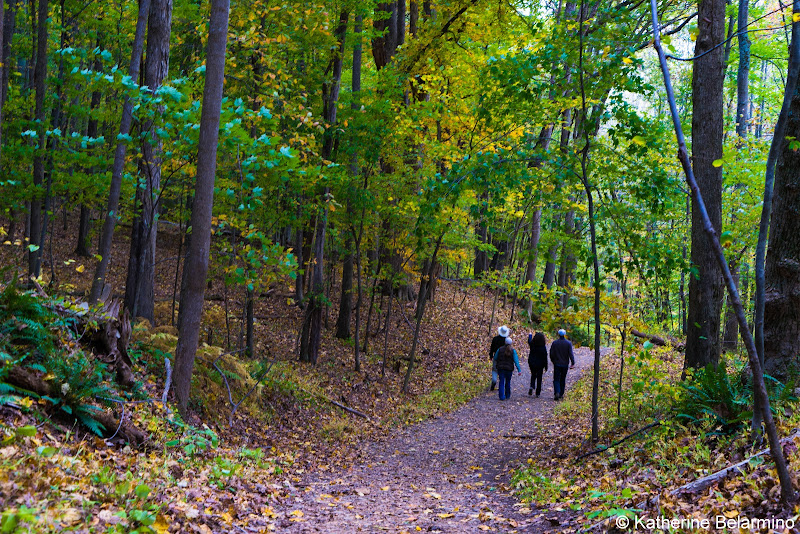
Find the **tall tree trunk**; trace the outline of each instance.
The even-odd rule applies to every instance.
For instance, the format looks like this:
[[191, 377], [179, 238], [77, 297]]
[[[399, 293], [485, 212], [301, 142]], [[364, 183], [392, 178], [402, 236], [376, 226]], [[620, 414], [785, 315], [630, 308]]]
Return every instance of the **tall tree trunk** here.
[[[354, 342], [354, 368], [356, 372], [360, 371], [360, 342], [361, 314], [363, 299], [363, 291], [361, 249], [364, 228], [366, 209], [362, 206], [358, 232], [351, 226], [355, 248], [355, 261], [357, 285], [356, 320]], [[355, 43], [353, 50], [353, 59], [351, 88], [352, 92], [351, 110], [355, 111], [359, 109], [363, 52], [362, 38], [363, 16], [360, 12], [355, 15], [354, 28]], [[354, 149], [350, 165], [350, 174], [354, 177], [358, 176], [359, 153]], [[366, 192], [368, 183], [366, 172], [362, 188]]]
[[[731, 352], [736, 350], [738, 343], [738, 324], [736, 315], [730, 298], [728, 295], [725, 310], [725, 318], [723, 334], [722, 349], [727, 352]], [[731, 270], [735, 283], [739, 288], [739, 274], [740, 272], [738, 263], [735, 263], [735, 260], [731, 260]]]
[[[800, 297], [800, 154], [790, 148], [788, 141], [784, 140], [775, 173], [771, 223], [769, 229], [769, 246], [766, 256], [764, 279], [765, 292], [763, 333], [764, 372], [782, 381], [800, 368]], [[791, 102], [785, 133], [780, 139], [800, 138], [800, 78], [798, 78]]]
[[[136, 218], [132, 227], [131, 244], [126, 281], [125, 304], [131, 312], [133, 317], [143, 317], [154, 323], [154, 271], [161, 176], [161, 163], [162, 141], [156, 133], [153, 121], [148, 121], [141, 127], [145, 134], [140, 165], [144, 180], [144, 187], [137, 188], [141, 212]], [[153, 0], [148, 21], [147, 44], [145, 59], [144, 82], [152, 96], [161, 87], [169, 72], [169, 64], [172, 5], [172, 0]], [[164, 107], [158, 106], [155, 111], [159, 113]]]
[[[100, 256], [94, 275], [90, 292], [89, 300], [91, 304], [97, 303], [104, 291], [106, 276], [110, 259], [114, 230], [118, 214], [119, 200], [126, 154], [127, 150], [127, 143], [124, 139], [129, 135], [133, 118], [132, 113], [132, 102], [126, 97], [123, 103], [122, 115], [119, 130], [119, 140], [115, 150], [109, 194], [98, 252]], [[144, 42], [145, 31], [150, 10], [151, 0], [140, 0], [137, 22], [128, 72], [129, 77], [134, 80], [138, 79]]]
[[198, 145], [197, 174], [191, 219], [192, 237], [185, 266], [192, 274], [181, 291], [180, 308], [181, 319], [178, 341], [175, 352], [175, 368], [173, 379], [175, 393], [181, 413], [186, 416], [188, 406], [192, 373], [198, 342], [210, 251], [211, 222], [219, 129], [223, 88], [230, 0], [212, 0], [207, 51], [205, 79]]
[[749, 0], [739, 0], [738, 13], [738, 26], [739, 62], [737, 76], [737, 97], [736, 130], [737, 135], [741, 138], [747, 138], [749, 127], [749, 109], [750, 104], [749, 91], [750, 56], [750, 39], [747, 31], [749, 4]]
[[45, 132], [46, 128], [44, 100], [46, 91], [48, 30], [49, 4], [48, 0], [39, 0], [37, 18], [37, 36], [36, 59], [34, 73], [35, 106], [34, 115], [37, 125], [37, 143], [33, 163], [33, 197], [31, 201], [30, 216], [28, 267], [29, 276], [39, 277], [40, 273], [43, 248], [42, 234], [42, 202], [40, 196], [40, 188], [44, 180], [45, 170], [44, 161], [46, 145]]
[[[314, 245], [314, 262], [311, 285], [311, 294], [303, 328], [300, 359], [316, 365], [318, 359], [323, 325], [322, 314], [324, 306], [324, 250], [326, 237], [328, 209], [327, 205], [330, 189], [326, 186], [320, 199], [322, 204], [318, 213]], [[331, 60], [332, 77], [330, 83], [323, 84], [323, 117], [327, 123], [320, 156], [324, 160], [331, 160], [334, 142], [334, 129], [337, 119], [337, 106], [340, 92], [344, 50], [349, 11], [341, 11], [339, 18], [339, 23], [335, 31], [338, 44]]]
[[[80, 219], [78, 235], [75, 253], [79, 256], [86, 257], [92, 256], [89, 249], [89, 235], [91, 209], [82, 201], [80, 209]], [[95, 114], [101, 102], [101, 92], [98, 90], [92, 92], [90, 104], [90, 115], [87, 127], [87, 137], [93, 139], [97, 138], [99, 121]], [[96, 72], [100, 72], [102, 66], [99, 54], [94, 58], [92, 69]], [[102, 40], [98, 37], [96, 41], [96, 45], [99, 50], [102, 46]], [[94, 174], [94, 166], [88, 169], [89, 174]], [[93, 148], [92, 154], [96, 153], [97, 149]]]
[[[694, 63], [692, 80], [693, 102], [692, 135], [692, 152], [694, 172], [712, 224], [716, 229], [721, 227], [722, 168], [713, 166], [714, 161], [722, 158], [723, 126], [723, 49], [717, 46], [724, 40], [725, 20], [725, 0], [700, 0], [698, 19], [699, 31], [694, 55], [701, 56]], [[713, 250], [709, 246], [703, 228], [703, 221], [694, 198], [692, 204], [691, 249], [691, 263], [698, 274], [690, 277], [685, 366], [698, 368], [717, 364], [720, 351], [720, 319], [723, 291], [723, 287]]]

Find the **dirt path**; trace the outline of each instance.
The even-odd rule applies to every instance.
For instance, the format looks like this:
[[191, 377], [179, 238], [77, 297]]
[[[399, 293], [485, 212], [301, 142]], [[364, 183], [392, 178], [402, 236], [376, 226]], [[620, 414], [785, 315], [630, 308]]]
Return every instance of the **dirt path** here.
[[[521, 363], [524, 375], [512, 378], [512, 399], [500, 402], [496, 392], [487, 392], [451, 414], [402, 429], [385, 440], [365, 444], [359, 462], [346, 472], [311, 475], [292, 489], [292, 496], [284, 502], [276, 523], [281, 532], [319, 532], [328, 533], [373, 532], [530, 532], [561, 531], [567, 527], [562, 517], [558, 523], [517, 503], [509, 491], [509, 470], [537, 452], [526, 450], [527, 439], [510, 437], [535, 433], [535, 422], [546, 422], [553, 410], [552, 366], [545, 375], [541, 398], [527, 396], [530, 374], [526, 361]], [[593, 354], [588, 348], [575, 350], [576, 367], [569, 372], [567, 379], [567, 397], [580, 372], [592, 366]]]

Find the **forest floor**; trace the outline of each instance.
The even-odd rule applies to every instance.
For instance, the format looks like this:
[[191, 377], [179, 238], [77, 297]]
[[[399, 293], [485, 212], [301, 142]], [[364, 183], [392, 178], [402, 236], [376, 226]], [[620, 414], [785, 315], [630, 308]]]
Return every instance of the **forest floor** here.
[[[545, 377], [541, 397], [527, 395], [531, 371], [522, 362], [523, 374], [512, 379], [512, 395], [509, 401], [500, 401], [496, 392], [486, 392], [459, 409], [441, 417], [403, 428], [384, 439], [362, 444], [353, 466], [341, 472], [310, 474], [295, 484], [276, 512], [279, 531], [336, 533], [345, 532], [480, 532], [484, 531], [561, 532], [576, 528], [575, 513], [565, 509], [539, 510], [519, 502], [512, 493], [511, 472], [540, 453], [533, 445], [532, 434], [552, 421], [557, 402], [552, 399], [552, 365]], [[568, 390], [583, 370], [592, 367], [594, 352], [587, 348], [575, 349], [576, 366], [567, 376]]]
[[[616, 517], [776, 517], [800, 520], [800, 507], [785, 509], [778, 505], [776, 475], [768, 459], [753, 458], [742, 476], [731, 477], [697, 494], [673, 495], [671, 490], [751, 456], [761, 448], [740, 425], [675, 418], [686, 407], [687, 391], [679, 385], [684, 355], [670, 347], [648, 348], [629, 342], [624, 360], [617, 355], [602, 358], [600, 382], [600, 442], [590, 442], [591, 350], [579, 346], [564, 401], [552, 401], [552, 368], [545, 376], [542, 397], [527, 397], [526, 326], [514, 318], [514, 303], [464, 282], [443, 280], [426, 311], [409, 392], [401, 393], [413, 332], [414, 304], [375, 294], [368, 351], [361, 354], [361, 371], [354, 371], [353, 341], [335, 339], [336, 306], [327, 313], [320, 358], [316, 365], [298, 362], [293, 349], [303, 312], [292, 302], [291, 280], [282, 280], [259, 296], [256, 309], [256, 358], [247, 359], [238, 352], [243, 341], [241, 288], [224, 286], [220, 272], [213, 272], [203, 324], [203, 341], [194, 370], [190, 425], [181, 424], [160, 402], [165, 380], [165, 359], [170, 358], [176, 342], [173, 303], [177, 241], [175, 232], [160, 232], [156, 301], [156, 326], [136, 323], [131, 348], [140, 399], [109, 408], [150, 435], [146, 446], [137, 450], [115, 439], [100, 439], [44, 399], [26, 397], [0, 403], [0, 532], [303, 532], [574, 532], [592, 525], [606, 531]], [[73, 259], [70, 229], [57, 225], [45, 266], [44, 284], [49, 292], [69, 299], [88, 290], [94, 259]], [[489, 376], [488, 346], [498, 324], [510, 325], [524, 373], [513, 378], [511, 401], [499, 402], [496, 392], [487, 392]], [[787, 387], [775, 409], [782, 437], [800, 427], [800, 404]], [[20, 247], [0, 246], [0, 266], [8, 267], [3, 283], [25, 259]], [[737, 407], [748, 394], [738, 379], [720, 382]], [[119, 294], [124, 282], [124, 264], [113, 262], [110, 279]], [[785, 447], [796, 478], [800, 435]], [[630, 435], [634, 438], [581, 459], [581, 455]], [[740, 357], [729, 355], [732, 378], [740, 375]], [[124, 239], [115, 244], [115, 258], [124, 258], [128, 245]], [[329, 289], [331, 302], [338, 301], [339, 283]], [[232, 405], [250, 394], [234, 415]], [[257, 381], [265, 364], [270, 372]], [[366, 419], [340, 407], [360, 411]]]

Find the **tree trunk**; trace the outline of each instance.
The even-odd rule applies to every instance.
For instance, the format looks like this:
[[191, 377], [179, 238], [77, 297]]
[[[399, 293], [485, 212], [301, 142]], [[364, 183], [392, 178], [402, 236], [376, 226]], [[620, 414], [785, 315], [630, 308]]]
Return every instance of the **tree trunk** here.
[[45, 100], [48, 55], [47, 57], [49, 6], [48, 0], [39, 0], [37, 19], [37, 43], [34, 76], [35, 103], [34, 118], [37, 124], [37, 147], [34, 154], [33, 165], [33, 197], [31, 201], [30, 216], [28, 267], [28, 276], [39, 277], [41, 266], [41, 258], [43, 250], [42, 229], [42, 205], [39, 190], [44, 180], [45, 171], [44, 160], [46, 144], [45, 133], [46, 126], [45, 119]]
[[180, 331], [175, 353], [174, 389], [180, 411], [185, 416], [187, 412], [194, 361], [198, 343], [210, 249], [211, 222], [221, 106], [222, 101], [230, 0], [212, 0], [211, 7], [204, 90], [200, 124], [195, 192], [191, 218], [192, 237], [185, 266], [192, 274], [182, 289], [180, 303]]
[[[122, 115], [119, 130], [119, 140], [115, 150], [109, 194], [98, 252], [101, 258], [96, 267], [90, 292], [89, 300], [90, 304], [96, 304], [104, 290], [105, 280], [110, 259], [114, 229], [118, 215], [119, 202], [127, 145], [124, 139], [130, 132], [132, 121], [132, 102], [126, 97], [123, 104]], [[128, 73], [129, 77], [134, 80], [138, 80], [144, 41], [145, 32], [150, 9], [150, 0], [140, 0], [137, 23]]]
[[[713, 166], [714, 161], [722, 158], [723, 126], [723, 49], [717, 46], [723, 41], [725, 26], [725, 0], [700, 0], [698, 22], [699, 29], [694, 56], [701, 56], [694, 63], [692, 82], [693, 99], [692, 144], [693, 169], [712, 225], [716, 228], [721, 228], [722, 168]], [[709, 246], [703, 228], [703, 222], [694, 198], [692, 204], [691, 247], [691, 264], [698, 274], [690, 276], [685, 366], [698, 368], [717, 364], [720, 351], [720, 319], [723, 291], [723, 287], [713, 250]]]
[[[349, 339], [351, 336], [351, 318], [353, 306], [352, 292], [353, 286], [353, 268], [354, 260], [352, 250], [352, 239], [348, 237], [345, 244], [346, 254], [343, 263], [341, 294], [339, 311], [336, 326], [336, 337], [340, 339]], [[351, 210], [346, 210], [349, 215]]]
[[[772, 215], [769, 230], [769, 246], [766, 257], [765, 274], [764, 327], [764, 372], [780, 380], [786, 379], [798, 366], [800, 351], [800, 275], [800, 153], [790, 148], [788, 141], [783, 141], [781, 152], [775, 171]], [[797, 138], [800, 134], [800, 78], [792, 98], [784, 138]]]
[[[153, 121], [147, 121], [142, 127], [145, 137], [142, 147], [142, 157], [140, 169], [144, 177], [144, 188], [137, 188], [141, 212], [134, 221], [132, 229], [131, 244], [126, 281], [125, 303], [135, 317], [143, 317], [154, 323], [154, 272], [161, 177], [161, 163], [162, 141], [155, 131]], [[169, 45], [171, 30], [172, 0], [153, 0], [148, 21], [147, 48], [145, 59], [144, 82], [152, 96], [161, 87], [169, 72]], [[154, 110], [158, 113], [163, 110], [163, 106], [159, 106]]]
[[[309, 303], [302, 336], [300, 360], [317, 364], [321, 342], [322, 326], [322, 314], [324, 306], [324, 250], [326, 237], [328, 209], [327, 205], [330, 189], [326, 186], [320, 198], [322, 204], [318, 213], [314, 245], [314, 262]], [[335, 123], [337, 119], [337, 105], [340, 92], [344, 50], [349, 11], [341, 11], [339, 18], [339, 23], [335, 31], [338, 44], [331, 59], [332, 77], [330, 84], [323, 84], [323, 114], [326, 124], [321, 155], [322, 160], [330, 160], [332, 156]]]
[[[724, 351], [729, 352], [736, 351], [738, 344], [738, 339], [739, 335], [737, 318], [730, 297], [726, 297], [725, 318], [723, 336], [722, 347]], [[739, 266], [731, 259], [731, 270], [738, 289], [739, 286]]]
[[737, 97], [736, 130], [737, 135], [741, 138], [746, 138], [748, 133], [750, 116], [749, 115], [750, 104], [749, 91], [750, 55], [750, 38], [747, 32], [749, 0], [739, 0], [738, 13], [738, 26], [739, 62], [737, 76]]
[[[80, 209], [80, 219], [77, 242], [75, 253], [79, 256], [84, 257], [92, 256], [89, 249], [89, 237], [91, 209], [82, 202]], [[97, 137], [99, 122], [95, 114], [100, 104], [102, 95], [100, 91], [93, 91], [91, 96], [90, 107], [90, 115], [87, 127], [87, 137], [93, 139]], [[100, 72], [102, 66], [99, 55], [96, 55], [92, 68], [96, 72]], [[96, 43], [97, 48], [102, 48], [102, 42], [98, 36]], [[95, 171], [94, 167], [89, 167], [88, 172], [93, 175]], [[93, 147], [92, 151], [93, 155], [97, 151]]]

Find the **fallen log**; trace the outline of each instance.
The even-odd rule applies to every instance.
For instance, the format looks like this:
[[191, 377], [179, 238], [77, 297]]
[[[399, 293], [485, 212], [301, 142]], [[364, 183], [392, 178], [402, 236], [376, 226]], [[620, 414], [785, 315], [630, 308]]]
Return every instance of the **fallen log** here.
[[631, 334], [638, 338], [641, 338], [651, 342], [653, 344], [659, 346], [667, 346], [667, 341], [660, 337], [655, 335], [644, 333], [634, 328], [630, 329]]
[[[732, 473], [742, 474], [742, 468], [746, 465], [753, 459], [764, 455], [770, 452], [770, 448], [765, 448], [744, 460], [702, 478], [686, 484], [670, 491], [670, 495], [677, 496], [684, 493], [694, 493], [702, 491], [725, 478]], [[800, 435], [800, 429], [795, 429], [790, 435], [780, 440], [781, 446]]]
[[[15, 366], [10, 368], [6, 378], [6, 382], [26, 393], [31, 393], [40, 397], [46, 396], [59, 397], [59, 392], [56, 385], [47, 382], [40, 374], [20, 366]], [[146, 433], [132, 424], [119, 420], [107, 411], [101, 410], [91, 416], [105, 428], [104, 437], [110, 437], [117, 431], [116, 436], [121, 437], [130, 444], [138, 447], [148, 443], [148, 437]]]

